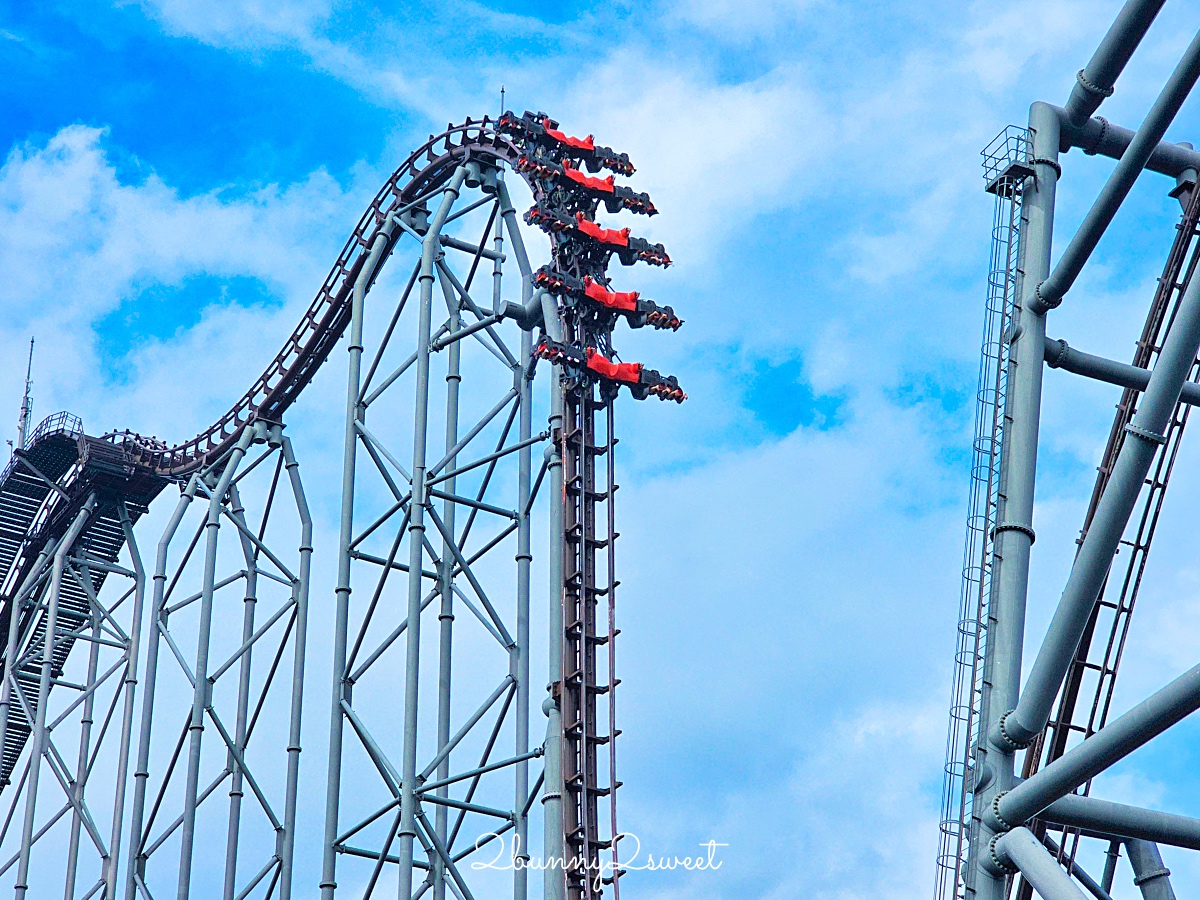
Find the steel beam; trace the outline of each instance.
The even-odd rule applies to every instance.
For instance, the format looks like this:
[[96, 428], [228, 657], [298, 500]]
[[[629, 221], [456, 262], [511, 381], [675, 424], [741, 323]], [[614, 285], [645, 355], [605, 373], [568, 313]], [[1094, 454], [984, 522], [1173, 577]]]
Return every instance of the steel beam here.
[[[1111, 360], [1083, 352], [1069, 346], [1065, 340], [1057, 340], [1047, 337], [1045, 341], [1045, 359], [1049, 366], [1114, 385], [1145, 392], [1150, 380], [1151, 370]], [[1185, 380], [1179, 397], [1179, 401], [1192, 406], [1200, 405], [1200, 384]]]
[[1131, 188], [1162, 139], [1165, 132], [1200, 75], [1200, 32], [1194, 38], [1135, 135], [1052, 272], [1036, 289], [1034, 304], [1042, 311], [1056, 307], [1073, 284]]
[[[1071, 574], [1015, 709], [1002, 719], [999, 727], [1002, 737], [1016, 747], [1024, 746], [1043, 730], [1048, 722], [1052, 705], [1103, 584], [1118, 544], [1169, 422], [1200, 345], [1200, 279], [1193, 279], [1185, 292], [1134, 419], [1129, 427], [1107, 486], [1072, 567]], [[1195, 44], [1200, 54], [1200, 40]]]
[[984, 816], [997, 828], [1024, 823], [1052, 803], [1123, 758], [1200, 707], [1200, 664], [1182, 675], [999, 798], [994, 809], [988, 809]]
[[[1081, 126], [1072, 126], [1064, 109], [1052, 107], [1061, 117], [1062, 153], [1076, 146], [1089, 155], [1098, 155], [1114, 159], [1121, 159], [1135, 136], [1135, 131], [1108, 122], [1102, 118], [1091, 118]], [[1189, 145], [1161, 141], [1151, 153], [1145, 164], [1146, 170], [1172, 177], [1178, 177], [1186, 171], [1200, 169], [1200, 154]]]
[[1200, 851], [1200, 819], [1136, 807], [1090, 797], [1066, 794], [1038, 813], [1038, 817], [1046, 821], [1116, 838], [1148, 841]]
[[199, 486], [199, 473], [190, 478], [183, 492], [157, 546], [156, 563], [153, 579], [153, 594], [147, 651], [146, 678], [142, 701], [142, 714], [140, 726], [138, 758], [134, 779], [134, 792], [131, 815], [129, 860], [126, 883], [126, 900], [137, 900], [140, 883], [144, 884], [147, 853], [146, 836], [143, 832], [145, 803], [149, 777], [149, 759], [158, 664], [165, 600], [169, 546]]
[[347, 643], [353, 534], [353, 516], [358, 430], [368, 401], [361, 400], [361, 373], [363, 342], [363, 323], [365, 296], [380, 264], [396, 219], [389, 215], [374, 242], [352, 288], [348, 349], [347, 397], [343, 441], [343, 458], [337, 581], [335, 591], [335, 617], [333, 641], [333, 659], [324, 838], [322, 853], [322, 874], [320, 888], [322, 900], [333, 900], [336, 887], [336, 852], [340, 798], [343, 737], [343, 702], [348, 700], [349, 684], [346, 677]]
[[[1065, 861], [1071, 875], [1097, 900], [1112, 900], [1109, 890], [1092, 878], [1075, 860], [1068, 857]], [[1055, 858], [1059, 858], [1060, 846], [1046, 834], [1043, 838], [1043, 843]]]
[[1072, 125], [1079, 126], [1088, 120], [1111, 93], [1115, 82], [1166, 0], [1127, 0], [1086, 67], [1079, 72], [1076, 83], [1066, 105], [1067, 117]]
[[208, 680], [208, 667], [221, 509], [234, 475], [254, 436], [254, 429], [246, 427], [225, 463], [219, 477], [211, 488], [205, 527], [205, 552], [195, 664], [193, 669], [194, 685], [191, 715], [188, 728], [188, 745], [184, 803], [177, 887], [177, 900], [190, 900], [197, 809], [199, 804], [200, 763], [206, 710], [210, 703], [211, 686]]
[[422, 249], [418, 327], [412, 473], [413, 494], [408, 525], [409, 558], [405, 677], [403, 712], [404, 739], [401, 775], [401, 810], [398, 834], [399, 879], [398, 896], [404, 898], [412, 896], [414, 843], [417, 837], [417, 797], [416, 793], [418, 706], [419, 692], [420, 614], [422, 603], [422, 570], [425, 540], [427, 423], [429, 396], [429, 365], [433, 284], [441, 228], [457, 197], [467, 173], [465, 166], [459, 166], [447, 185], [438, 209], [424, 237]]
[[1139, 840], [1130, 840], [1125, 843], [1134, 873], [1134, 882], [1141, 892], [1143, 900], [1176, 900], [1169, 878], [1171, 873], [1164, 864], [1157, 846], [1149, 841]]
[[[47, 708], [57, 635], [57, 622], [62, 578], [67, 562], [67, 555], [90, 517], [97, 499], [92, 494], [77, 513], [55, 552], [50, 584], [46, 595], [44, 636], [38, 694], [32, 726], [28, 777], [26, 787], [26, 802], [14, 896], [15, 900], [24, 900], [27, 890], [31, 850], [35, 839], [34, 830], [39, 779], [48, 738], [47, 720]], [[6, 672], [6, 678], [13, 678], [12, 672]]]
[[[563, 800], [563, 744], [561, 698], [563, 674], [563, 590], [564, 551], [563, 540], [564, 510], [564, 486], [562, 448], [563, 406], [561, 374], [557, 365], [551, 371], [551, 404], [550, 421], [551, 443], [546, 449], [550, 498], [549, 509], [549, 599], [548, 622], [549, 652], [548, 695], [541, 706], [547, 718], [545, 744], [545, 773], [542, 799], [544, 825], [543, 860], [544, 900], [566, 900]], [[556, 309], [552, 318], [561, 335], [561, 326]]]
[[[454, 558], [450, 545], [454, 540], [457, 504], [451, 499], [444, 499], [442, 519], [446, 526], [438, 575], [439, 609], [437, 739], [437, 748], [441, 758], [437, 768], [437, 780], [446, 780], [450, 773], [451, 695], [454, 606]], [[460, 387], [461, 383], [461, 343], [453, 339], [462, 326], [459, 299], [444, 276], [440, 281], [447, 309], [449, 327], [446, 335], [451, 339], [447, 353], [445, 431], [446, 466], [453, 470], [457, 465]], [[446, 900], [446, 870], [441, 858], [435, 858], [432, 871], [434, 900]], [[445, 846], [448, 836], [448, 808], [440, 804], [434, 811], [434, 830], [440, 842]], [[456, 491], [456, 476], [450, 476], [445, 483], [445, 491], [452, 497]], [[438, 797], [449, 798], [448, 787], [438, 790]]]
[[134, 590], [129, 639], [123, 681], [123, 705], [110, 842], [110, 854], [103, 873], [105, 900], [117, 900], [117, 882], [129, 765], [133, 736], [133, 723], [136, 712], [136, 697], [146, 578], [144, 566], [135, 536], [132, 522], [125, 505], [121, 504], [119, 508], [120, 519], [134, 574]]
[[994, 862], [1017, 869], [1045, 900], [1086, 900], [1084, 894], [1072, 881], [1070, 877], [1028, 828], [1019, 827], [999, 837], [992, 846]]

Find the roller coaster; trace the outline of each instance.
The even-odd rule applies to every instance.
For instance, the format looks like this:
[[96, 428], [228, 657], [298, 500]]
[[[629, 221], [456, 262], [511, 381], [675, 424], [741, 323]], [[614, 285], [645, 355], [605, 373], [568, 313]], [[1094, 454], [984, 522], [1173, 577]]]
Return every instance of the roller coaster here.
[[[681, 318], [609, 276], [608, 264], [669, 266], [666, 249], [596, 216], [657, 213], [649, 197], [615, 180], [635, 173], [627, 155], [563, 132], [549, 116], [529, 113], [466, 121], [431, 137], [395, 170], [364, 212], [311, 304], [274, 359], [230, 410], [189, 441], [174, 445], [126, 430], [90, 437], [77, 417], [60, 412], [21, 436], [0, 482], [0, 668], [0, 872], [19, 898], [293, 897], [422, 897], [529, 896], [532, 870], [547, 900], [619, 897], [621, 870], [617, 819], [616, 400], [623, 388], [636, 399], [685, 400], [676, 378], [619, 358], [613, 341], [619, 327], [677, 331]], [[314, 527], [286, 418], [344, 337], [347, 383], [333, 629], [316, 648], [332, 659], [332, 685], [306, 685]], [[329, 721], [323, 826], [306, 825], [300, 787], [301, 723], [316, 690]], [[548, 572], [545, 739], [532, 741], [531, 567], [536, 542]], [[178, 496], [152, 560], [141, 557], [137, 524], [164, 492]], [[526, 250], [524, 228], [545, 232], [550, 257], [535, 270]], [[469, 866], [507, 840], [512, 846], [509, 872]], [[388, 262], [408, 274], [397, 296], [371, 291]], [[521, 224], [505, 174], [518, 175], [534, 199]], [[298, 858], [320, 858], [320, 884], [298, 884]], [[535, 374], [547, 368], [548, 390], [535, 395]], [[546, 534], [534, 542], [534, 515], [545, 515]], [[534, 432], [534, 405], [547, 411], [545, 428]], [[542, 853], [528, 849], [540, 831]]]

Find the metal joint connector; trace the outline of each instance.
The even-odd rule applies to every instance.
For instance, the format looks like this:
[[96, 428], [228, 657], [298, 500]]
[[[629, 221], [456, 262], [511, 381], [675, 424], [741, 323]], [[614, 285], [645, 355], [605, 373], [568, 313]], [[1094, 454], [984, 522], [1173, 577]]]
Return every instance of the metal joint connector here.
[[1065, 361], [1070, 348], [1067, 342], [1062, 339], [1057, 339], [1052, 342], [1058, 346], [1051, 355], [1047, 356], [1045, 362], [1052, 368], [1059, 368]]
[[1033, 303], [1031, 305], [1031, 311], [1040, 314], [1052, 309], [1055, 309], [1061, 305], [1063, 298], [1061, 295], [1052, 299], [1048, 299], [1043, 296], [1042, 290], [1047, 281], [1042, 281], [1035, 287]]
[[1091, 82], [1086, 78], [1084, 70], [1082, 68], [1077, 74], [1077, 80], [1080, 86], [1088, 93], [1094, 96], [1102, 98], [1107, 98], [1113, 95], [1114, 91], [1114, 87], [1103, 88]]
[[1019, 740], [1011, 735], [1006, 728], [1007, 718], [1016, 710], [1010, 710], [1001, 716], [997, 724], [996, 729], [1001, 742], [1013, 751], [1023, 749], [1029, 746], [1033, 741], [1035, 735], [1023, 740]]
[[1127, 432], [1151, 443], [1160, 444], [1165, 444], [1167, 439], [1164, 435], [1149, 430], [1138, 426], [1134, 423], [1130, 423], [1125, 426], [1124, 430]]
[[999, 806], [1001, 800], [1009, 791], [1001, 791], [994, 796], [990, 807], [990, 811], [996, 822], [1004, 832], [1010, 831], [1015, 826], [1007, 822], [1000, 813]]
[[1139, 887], [1143, 884], [1156, 878], [1167, 876], [1171, 876], [1171, 871], [1163, 865], [1162, 867], [1145, 872], [1139, 876], [1135, 876], [1134, 884]]
[[1015, 874], [1018, 870], [1016, 867], [1002, 859], [997, 852], [996, 847], [997, 842], [1005, 835], [1001, 834], [994, 837], [989, 844], [989, 858], [994, 867], [1001, 872], [1009, 874]]
[[1021, 523], [1013, 522], [1001, 522], [992, 527], [991, 534], [993, 539], [1002, 532], [1009, 531], [1016, 531], [1026, 535], [1029, 538], [1031, 547], [1036, 539], [1036, 534], [1032, 528]]
[[1035, 166], [1041, 164], [1049, 166], [1054, 170], [1057, 178], [1061, 178], [1062, 172], [1060, 164], [1056, 161], [1052, 159], [1043, 157], [1037, 157], [1032, 161]]
[[1109, 126], [1108, 120], [1101, 116], [1095, 116], [1095, 120], [1101, 122], [1101, 128], [1094, 140], [1086, 146], [1082, 148], [1086, 155], [1095, 155], [1103, 145], [1106, 137]]

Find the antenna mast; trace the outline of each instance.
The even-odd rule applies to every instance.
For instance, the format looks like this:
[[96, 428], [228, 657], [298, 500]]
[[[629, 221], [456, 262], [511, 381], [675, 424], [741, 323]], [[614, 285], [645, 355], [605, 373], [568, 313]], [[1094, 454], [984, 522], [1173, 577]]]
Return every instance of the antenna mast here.
[[32, 401], [31, 392], [32, 386], [31, 371], [34, 346], [34, 338], [31, 337], [24, 391], [17, 427], [17, 450], [25, 450], [27, 429], [32, 412]]

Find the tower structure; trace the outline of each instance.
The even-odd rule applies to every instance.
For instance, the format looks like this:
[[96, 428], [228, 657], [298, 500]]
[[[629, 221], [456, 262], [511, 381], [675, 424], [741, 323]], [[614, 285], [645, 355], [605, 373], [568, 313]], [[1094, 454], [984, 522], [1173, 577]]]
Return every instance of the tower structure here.
[[[1200, 707], [1200, 667], [1192, 669], [1119, 717], [1108, 714], [1122, 649], [1190, 406], [1199, 401], [1200, 279], [1195, 279], [1200, 193], [1195, 190], [1200, 157], [1189, 145], [1163, 142], [1165, 132], [1200, 75], [1200, 35], [1195, 36], [1136, 133], [1094, 115], [1161, 8], [1163, 0], [1128, 0], [1084, 70], [1064, 107], [1033, 103], [1027, 129], [1009, 129], [984, 152], [988, 189], [996, 195], [992, 261], [979, 388], [972, 483], [935, 896], [1001, 900], [1011, 895], [1107, 900], [1123, 850], [1146, 900], [1174, 897], [1158, 844], [1200, 849], [1200, 820], [1121, 804], [1090, 796], [1093, 778]], [[1035, 538], [1033, 515], [1043, 375], [1047, 366], [1124, 388], [1066, 586], [1026, 678], [1021, 678], [1030, 554]], [[1131, 363], [1102, 359], [1047, 336], [1047, 320], [1065, 298], [1142, 171], [1166, 175], [1183, 212]], [[1118, 161], [1080, 226], [1055, 262], [1051, 245], [1056, 194], [1071, 147]], [[1102, 872], [1088, 873], [1077, 858], [1082, 841], [1100, 840], [1109, 860]]]
[[[191, 440], [175, 445], [124, 430], [93, 438], [67, 413], [48, 418], [18, 448], [0, 479], [0, 666], [0, 877], [11, 876], [16, 897], [289, 899], [319, 888], [297, 883], [297, 858], [319, 858], [322, 898], [529, 896], [532, 870], [547, 900], [617, 897], [620, 874], [616, 809], [616, 397], [684, 400], [677, 380], [617, 356], [618, 327], [679, 328], [675, 313], [611, 282], [608, 263], [669, 265], [663, 246], [597, 222], [597, 215], [656, 213], [649, 197], [615, 181], [634, 172], [627, 155], [563, 133], [545, 114], [505, 115], [450, 126], [407, 158], [373, 199], [296, 329], [265, 371], [227, 413]], [[347, 339], [347, 390], [333, 633], [308, 633], [314, 526], [287, 415], [344, 335]], [[328, 743], [305, 758], [325, 757], [326, 795], [323, 840], [305, 847], [298, 823], [302, 719], [312, 715], [314, 690], [328, 702]], [[141, 555], [134, 525], [167, 489], [178, 495], [152, 560]], [[541, 556], [547, 572], [548, 647], [531, 643], [533, 562]], [[549, 235], [550, 258], [534, 268], [521, 219]], [[314, 651], [333, 656], [333, 683], [315, 688], [305, 671]], [[469, 866], [504, 840], [509, 873]], [[509, 188], [532, 195], [533, 206], [521, 216]], [[529, 718], [536, 704], [547, 714], [544, 740]], [[533, 672], [535, 658], [549, 675], [544, 699]], [[542, 854], [531, 854], [530, 831], [543, 836]], [[379, 281], [388, 263], [407, 277]]]

